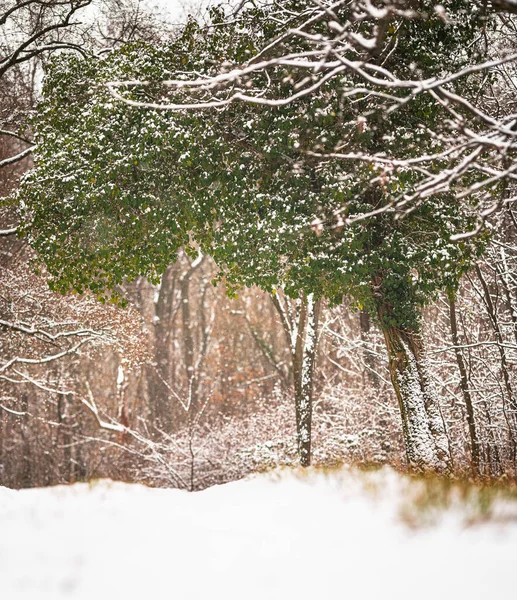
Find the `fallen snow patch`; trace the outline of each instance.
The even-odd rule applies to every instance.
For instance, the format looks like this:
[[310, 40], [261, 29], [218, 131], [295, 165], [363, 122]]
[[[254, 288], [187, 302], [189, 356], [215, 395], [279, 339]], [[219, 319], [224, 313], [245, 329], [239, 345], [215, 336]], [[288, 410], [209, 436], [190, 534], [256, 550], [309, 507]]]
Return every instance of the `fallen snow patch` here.
[[112, 599], [261, 599], [331, 599], [338, 598], [410, 600], [514, 597], [517, 560], [517, 502], [503, 502], [494, 507], [489, 518], [467, 527], [471, 517], [461, 498], [451, 504], [431, 526], [415, 527], [414, 505], [419, 486], [388, 469], [371, 473], [345, 469], [328, 473], [314, 473], [306, 477], [283, 472], [219, 486], [194, 494], [105, 481], [97, 483], [18, 491], [0, 488], [0, 596], [1, 600], [66, 598], [96, 600]]

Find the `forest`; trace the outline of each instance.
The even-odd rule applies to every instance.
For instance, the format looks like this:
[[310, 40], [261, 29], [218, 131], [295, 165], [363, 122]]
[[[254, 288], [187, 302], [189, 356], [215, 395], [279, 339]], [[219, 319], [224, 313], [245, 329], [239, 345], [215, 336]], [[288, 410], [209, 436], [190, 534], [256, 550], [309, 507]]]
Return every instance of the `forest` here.
[[145, 0], [0, 0], [0, 557], [0, 596], [7, 598], [169, 598], [172, 588], [182, 598], [342, 597], [343, 592], [365, 598], [433, 598], [512, 596], [517, 544], [517, 161], [517, 0], [240, 0], [149, 3]]
[[280, 465], [392, 465], [398, 469], [480, 479], [515, 478], [517, 461], [517, 400], [514, 388], [517, 342], [517, 258], [513, 150], [517, 120], [515, 107], [516, 3], [507, 2], [291, 2], [287, 1], [190, 7], [179, 24], [136, 0], [2, 2], [1, 158], [0, 484], [18, 489], [106, 477], [194, 491]]

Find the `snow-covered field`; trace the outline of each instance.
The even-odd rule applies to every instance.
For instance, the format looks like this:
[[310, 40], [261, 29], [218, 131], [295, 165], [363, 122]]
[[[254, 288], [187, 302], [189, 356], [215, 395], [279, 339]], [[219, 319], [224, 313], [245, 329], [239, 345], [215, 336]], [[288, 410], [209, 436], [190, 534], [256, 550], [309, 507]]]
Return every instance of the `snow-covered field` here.
[[347, 469], [301, 476], [287, 472], [261, 476], [191, 494], [182, 491], [149, 489], [142, 486], [108, 482], [19, 491], [0, 488], [0, 600], [73, 598], [94, 600], [113, 599], [284, 599], [458, 599], [515, 598], [517, 593], [517, 501], [498, 499], [487, 512], [483, 502], [461, 499], [455, 491], [444, 496], [453, 504], [443, 511], [435, 506], [444, 500], [440, 492], [429, 505], [424, 483], [413, 483], [388, 469], [369, 473]]

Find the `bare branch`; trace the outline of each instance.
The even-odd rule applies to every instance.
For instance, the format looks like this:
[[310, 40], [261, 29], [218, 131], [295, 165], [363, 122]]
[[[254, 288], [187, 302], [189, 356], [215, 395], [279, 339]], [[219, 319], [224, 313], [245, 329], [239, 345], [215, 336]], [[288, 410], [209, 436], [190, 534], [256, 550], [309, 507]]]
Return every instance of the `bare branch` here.
[[34, 148], [35, 147], [29, 147], [16, 155], [12, 157], [0, 161], [0, 168], [11, 165], [25, 158], [31, 154]]

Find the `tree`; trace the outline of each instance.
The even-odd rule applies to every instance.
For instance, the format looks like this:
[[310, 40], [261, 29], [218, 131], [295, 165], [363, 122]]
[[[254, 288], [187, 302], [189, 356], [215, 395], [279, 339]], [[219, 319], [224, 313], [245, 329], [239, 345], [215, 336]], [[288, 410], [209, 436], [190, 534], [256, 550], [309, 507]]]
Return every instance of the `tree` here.
[[307, 296], [303, 294], [291, 302], [289, 298], [283, 298], [276, 289], [271, 295], [272, 301], [280, 317], [291, 359], [292, 369], [292, 379], [294, 394], [298, 452], [302, 466], [309, 466], [311, 462], [312, 418], [312, 413], [314, 378], [322, 305], [322, 300], [315, 301], [313, 293]]
[[[422, 149], [433, 148], [431, 161], [440, 162], [449, 152], [434, 132], [448, 116], [448, 104], [410, 85], [411, 96], [397, 95], [403, 75], [421, 73], [418, 83], [435, 81], [444, 68], [465, 72], [477, 50], [473, 40], [483, 22], [476, 13], [460, 22], [449, 25], [440, 13], [416, 21], [413, 9], [394, 8], [385, 19], [385, 30], [372, 46], [373, 5], [361, 19], [345, 2], [321, 8], [286, 4], [248, 8], [232, 24], [218, 8], [212, 12], [213, 27], [201, 28], [192, 20], [175, 40], [160, 47], [133, 43], [101, 59], [59, 55], [50, 67], [36, 124], [38, 135], [37, 167], [26, 179], [18, 197], [24, 204], [24, 230], [51, 272], [51, 286], [58, 291], [90, 289], [100, 295], [129, 278], [142, 274], [156, 280], [183, 245], [193, 255], [198, 247], [215, 258], [230, 292], [243, 285], [257, 285], [272, 293], [280, 286], [290, 295], [339, 303], [345, 294], [376, 318], [384, 333], [391, 377], [401, 410], [408, 462], [419, 469], [450, 470], [451, 460], [443, 421], [428, 376], [418, 311], [442, 289], [454, 291], [473, 257], [482, 250], [478, 240], [460, 239], [474, 225], [472, 210], [441, 185], [430, 194], [413, 194], [426, 183], [426, 169], [410, 168], [414, 157], [419, 164]], [[459, 87], [467, 97], [472, 88], [456, 75], [431, 90]], [[357, 60], [367, 61], [369, 72], [382, 73], [368, 89]], [[452, 0], [445, 5], [452, 10], [465, 11], [466, 3]], [[391, 70], [397, 74], [394, 93], [386, 94]], [[358, 159], [343, 169], [343, 155]], [[382, 157], [396, 154], [403, 157], [400, 163]], [[167, 73], [175, 74], [175, 80], [163, 82]], [[337, 52], [339, 61], [324, 62]], [[410, 206], [400, 219], [400, 206]]]
[[[334, 78], [339, 78], [343, 96], [358, 99], [362, 96], [384, 100], [385, 115], [426, 98], [424, 102], [441, 105], [444, 110], [442, 123], [436, 122], [430, 132], [437, 143], [421, 152], [422, 144], [412, 144], [412, 153], [401, 152], [398, 144], [346, 153], [346, 144], [340, 144], [325, 154], [347, 161], [379, 164], [389, 171], [411, 170], [418, 175], [412, 184], [382, 209], [404, 213], [433, 194], [453, 189], [476, 206], [477, 222], [474, 230], [457, 235], [461, 237], [474, 235], [483, 229], [489, 217], [504, 206], [508, 199], [500, 192], [513, 178], [512, 156], [515, 136], [512, 80], [517, 59], [514, 18], [505, 13], [517, 13], [517, 5], [511, 0], [469, 2], [454, 0], [439, 5], [427, 0], [401, 0], [373, 3], [369, 0], [309, 3], [302, 6], [279, 5], [275, 18], [278, 26], [284, 16], [285, 29], [235, 68], [222, 70], [214, 75], [162, 80], [163, 84], [175, 90], [189, 90], [187, 99], [181, 95], [168, 102], [162, 97], [160, 102], [128, 96], [123, 92], [145, 83], [140, 80], [117, 80], [106, 83], [114, 97], [133, 106], [167, 110], [204, 109], [242, 102], [263, 106], [284, 106], [316, 92]], [[282, 66], [299, 73], [297, 85], [279, 92], [266, 85], [252, 86], [249, 78]], [[445, 74], [434, 69], [443, 64]], [[403, 56], [403, 61], [391, 61], [395, 57]]]
[[146, 9], [140, 0], [27, 0], [22, 1], [4, 0], [0, 2], [0, 344], [0, 477], [2, 485], [23, 486], [57, 483], [84, 476], [95, 461], [78, 440], [80, 436], [97, 430], [101, 417], [92, 413], [87, 417], [88, 398], [86, 387], [90, 369], [96, 380], [103, 378], [108, 389], [113, 378], [108, 360], [101, 373], [87, 362], [98, 360], [99, 355], [116, 357], [111, 361], [128, 366], [130, 357], [144, 359], [145, 339], [137, 313], [102, 305], [93, 298], [74, 296], [65, 298], [49, 291], [43, 269], [37, 275], [31, 265], [34, 255], [25, 241], [16, 237], [18, 221], [17, 207], [6, 202], [6, 198], [18, 184], [21, 174], [30, 167], [34, 141], [29, 119], [34, 110], [41, 86], [42, 70], [50, 55], [65, 51], [76, 53], [105, 52], [115, 45], [143, 37], [156, 40], [165, 31], [159, 24], [157, 14]]

